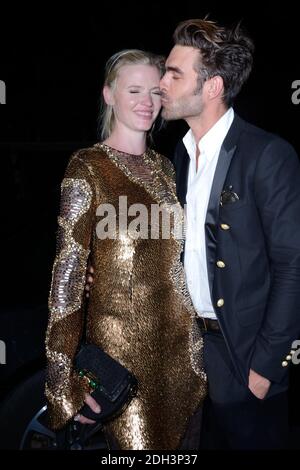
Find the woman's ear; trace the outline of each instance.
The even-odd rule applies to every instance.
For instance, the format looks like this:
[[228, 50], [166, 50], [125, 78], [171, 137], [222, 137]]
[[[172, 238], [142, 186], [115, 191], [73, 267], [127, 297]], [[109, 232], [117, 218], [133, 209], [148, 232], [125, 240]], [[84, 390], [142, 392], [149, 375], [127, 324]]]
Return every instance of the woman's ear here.
[[106, 104], [109, 105], [113, 106], [114, 104], [114, 100], [113, 93], [110, 87], [106, 85], [105, 85], [103, 89], [103, 96]]

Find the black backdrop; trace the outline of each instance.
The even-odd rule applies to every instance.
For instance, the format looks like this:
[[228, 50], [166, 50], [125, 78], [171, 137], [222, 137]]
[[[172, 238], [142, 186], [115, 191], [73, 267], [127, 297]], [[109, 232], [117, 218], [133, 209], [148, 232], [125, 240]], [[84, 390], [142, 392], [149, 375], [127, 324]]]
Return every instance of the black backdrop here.
[[[0, 78], [6, 85], [6, 104], [0, 106], [0, 144], [2, 173], [1, 190], [3, 194], [1, 234], [4, 240], [2, 255], [5, 261], [3, 273], [11, 280], [5, 287], [6, 293], [2, 303], [44, 301], [47, 295], [50, 268], [54, 247], [55, 214], [57, 210], [59, 184], [68, 158], [72, 151], [96, 140], [98, 104], [105, 60], [113, 53], [122, 48], [136, 47], [167, 55], [172, 45], [172, 33], [179, 20], [195, 17], [204, 17], [208, 12], [212, 18], [229, 25], [241, 20], [256, 43], [255, 67], [250, 79], [237, 100], [235, 108], [241, 116], [288, 139], [300, 153], [300, 138], [298, 128], [300, 105], [292, 103], [292, 83], [300, 78], [299, 51], [299, 24], [293, 1], [241, 2], [241, 6], [234, 6], [234, 2], [194, 1], [185, 0], [177, 7], [171, 2], [143, 2], [112, 1], [105, 6], [91, 2], [82, 2], [76, 7], [53, 3], [30, 8], [27, 2], [25, 7], [13, 6], [7, 11], [1, 5], [1, 37]], [[183, 123], [171, 123], [156, 140], [159, 149], [170, 156], [177, 139], [185, 130]]]
[[[179, 21], [189, 18], [203, 17], [209, 12], [211, 18], [230, 25], [241, 20], [256, 43], [255, 67], [250, 79], [237, 100], [235, 110], [243, 117], [257, 125], [279, 134], [291, 142], [300, 154], [300, 134], [299, 129], [300, 105], [292, 103], [292, 83], [300, 78], [299, 53], [299, 22], [295, 9], [296, 3], [289, 1], [241, 2], [237, 7], [234, 2], [195, 1], [183, 0], [177, 6], [172, 2], [111, 1], [105, 6], [99, 2], [80, 2], [76, 7], [69, 4], [40, 4], [36, 7], [13, 5], [8, 9], [0, 7], [0, 79], [6, 84], [6, 104], [0, 106], [1, 197], [2, 204], [1, 231], [1, 263], [3, 278], [0, 312], [14, 307], [23, 308], [33, 305], [46, 305], [55, 245], [55, 232], [60, 183], [66, 163], [72, 151], [96, 141], [97, 113], [104, 63], [111, 54], [123, 48], [140, 48], [167, 55], [172, 45], [172, 32]], [[170, 157], [176, 141], [185, 131], [184, 123], [171, 123], [156, 139], [157, 147]]]

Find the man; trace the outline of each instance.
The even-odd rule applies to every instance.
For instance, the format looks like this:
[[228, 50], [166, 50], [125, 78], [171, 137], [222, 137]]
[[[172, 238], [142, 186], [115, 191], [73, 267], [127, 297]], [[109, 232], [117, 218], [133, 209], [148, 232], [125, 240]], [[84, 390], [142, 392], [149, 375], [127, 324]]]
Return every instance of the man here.
[[213, 438], [212, 447], [238, 449], [279, 448], [286, 446], [288, 369], [292, 357], [291, 344], [298, 337], [300, 329], [299, 301], [300, 287], [300, 164], [293, 148], [281, 138], [250, 125], [238, 117], [232, 109], [232, 102], [249, 76], [252, 65], [253, 43], [238, 27], [231, 31], [207, 20], [189, 20], [179, 24], [174, 34], [175, 45], [166, 61], [166, 72], [161, 81], [163, 116], [166, 120], [184, 119], [191, 128], [176, 148], [174, 163], [176, 168], [178, 196], [182, 205], [186, 204], [187, 226], [184, 261], [189, 290], [199, 318], [198, 322], [204, 337], [204, 357], [209, 386], [209, 405], [205, 427]]

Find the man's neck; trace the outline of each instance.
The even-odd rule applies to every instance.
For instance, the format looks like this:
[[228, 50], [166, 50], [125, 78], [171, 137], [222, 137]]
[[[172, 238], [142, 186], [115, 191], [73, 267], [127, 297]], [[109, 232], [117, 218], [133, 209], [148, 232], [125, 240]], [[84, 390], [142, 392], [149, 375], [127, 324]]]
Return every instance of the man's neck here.
[[216, 123], [228, 110], [223, 104], [218, 107], [212, 110], [206, 110], [204, 109], [200, 115], [187, 119], [186, 121], [190, 128], [193, 134], [196, 143], [198, 144], [201, 139]]

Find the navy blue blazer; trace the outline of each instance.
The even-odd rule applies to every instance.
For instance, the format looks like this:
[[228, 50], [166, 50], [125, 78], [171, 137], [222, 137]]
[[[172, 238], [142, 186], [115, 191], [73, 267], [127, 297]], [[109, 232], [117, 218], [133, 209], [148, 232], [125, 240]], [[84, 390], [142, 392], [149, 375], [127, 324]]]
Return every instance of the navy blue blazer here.
[[[236, 115], [221, 148], [212, 186], [205, 223], [207, 267], [212, 302], [237, 373], [247, 385], [250, 367], [279, 386], [273, 388], [275, 393], [287, 388], [288, 366], [291, 361], [290, 353], [293, 340], [298, 339], [300, 332], [300, 163], [293, 147], [278, 136], [266, 132], [244, 121]], [[188, 169], [190, 160], [182, 140], [176, 148], [174, 160], [178, 197], [183, 206], [186, 202]], [[237, 193], [238, 200], [220, 205], [221, 192], [225, 190]]]

